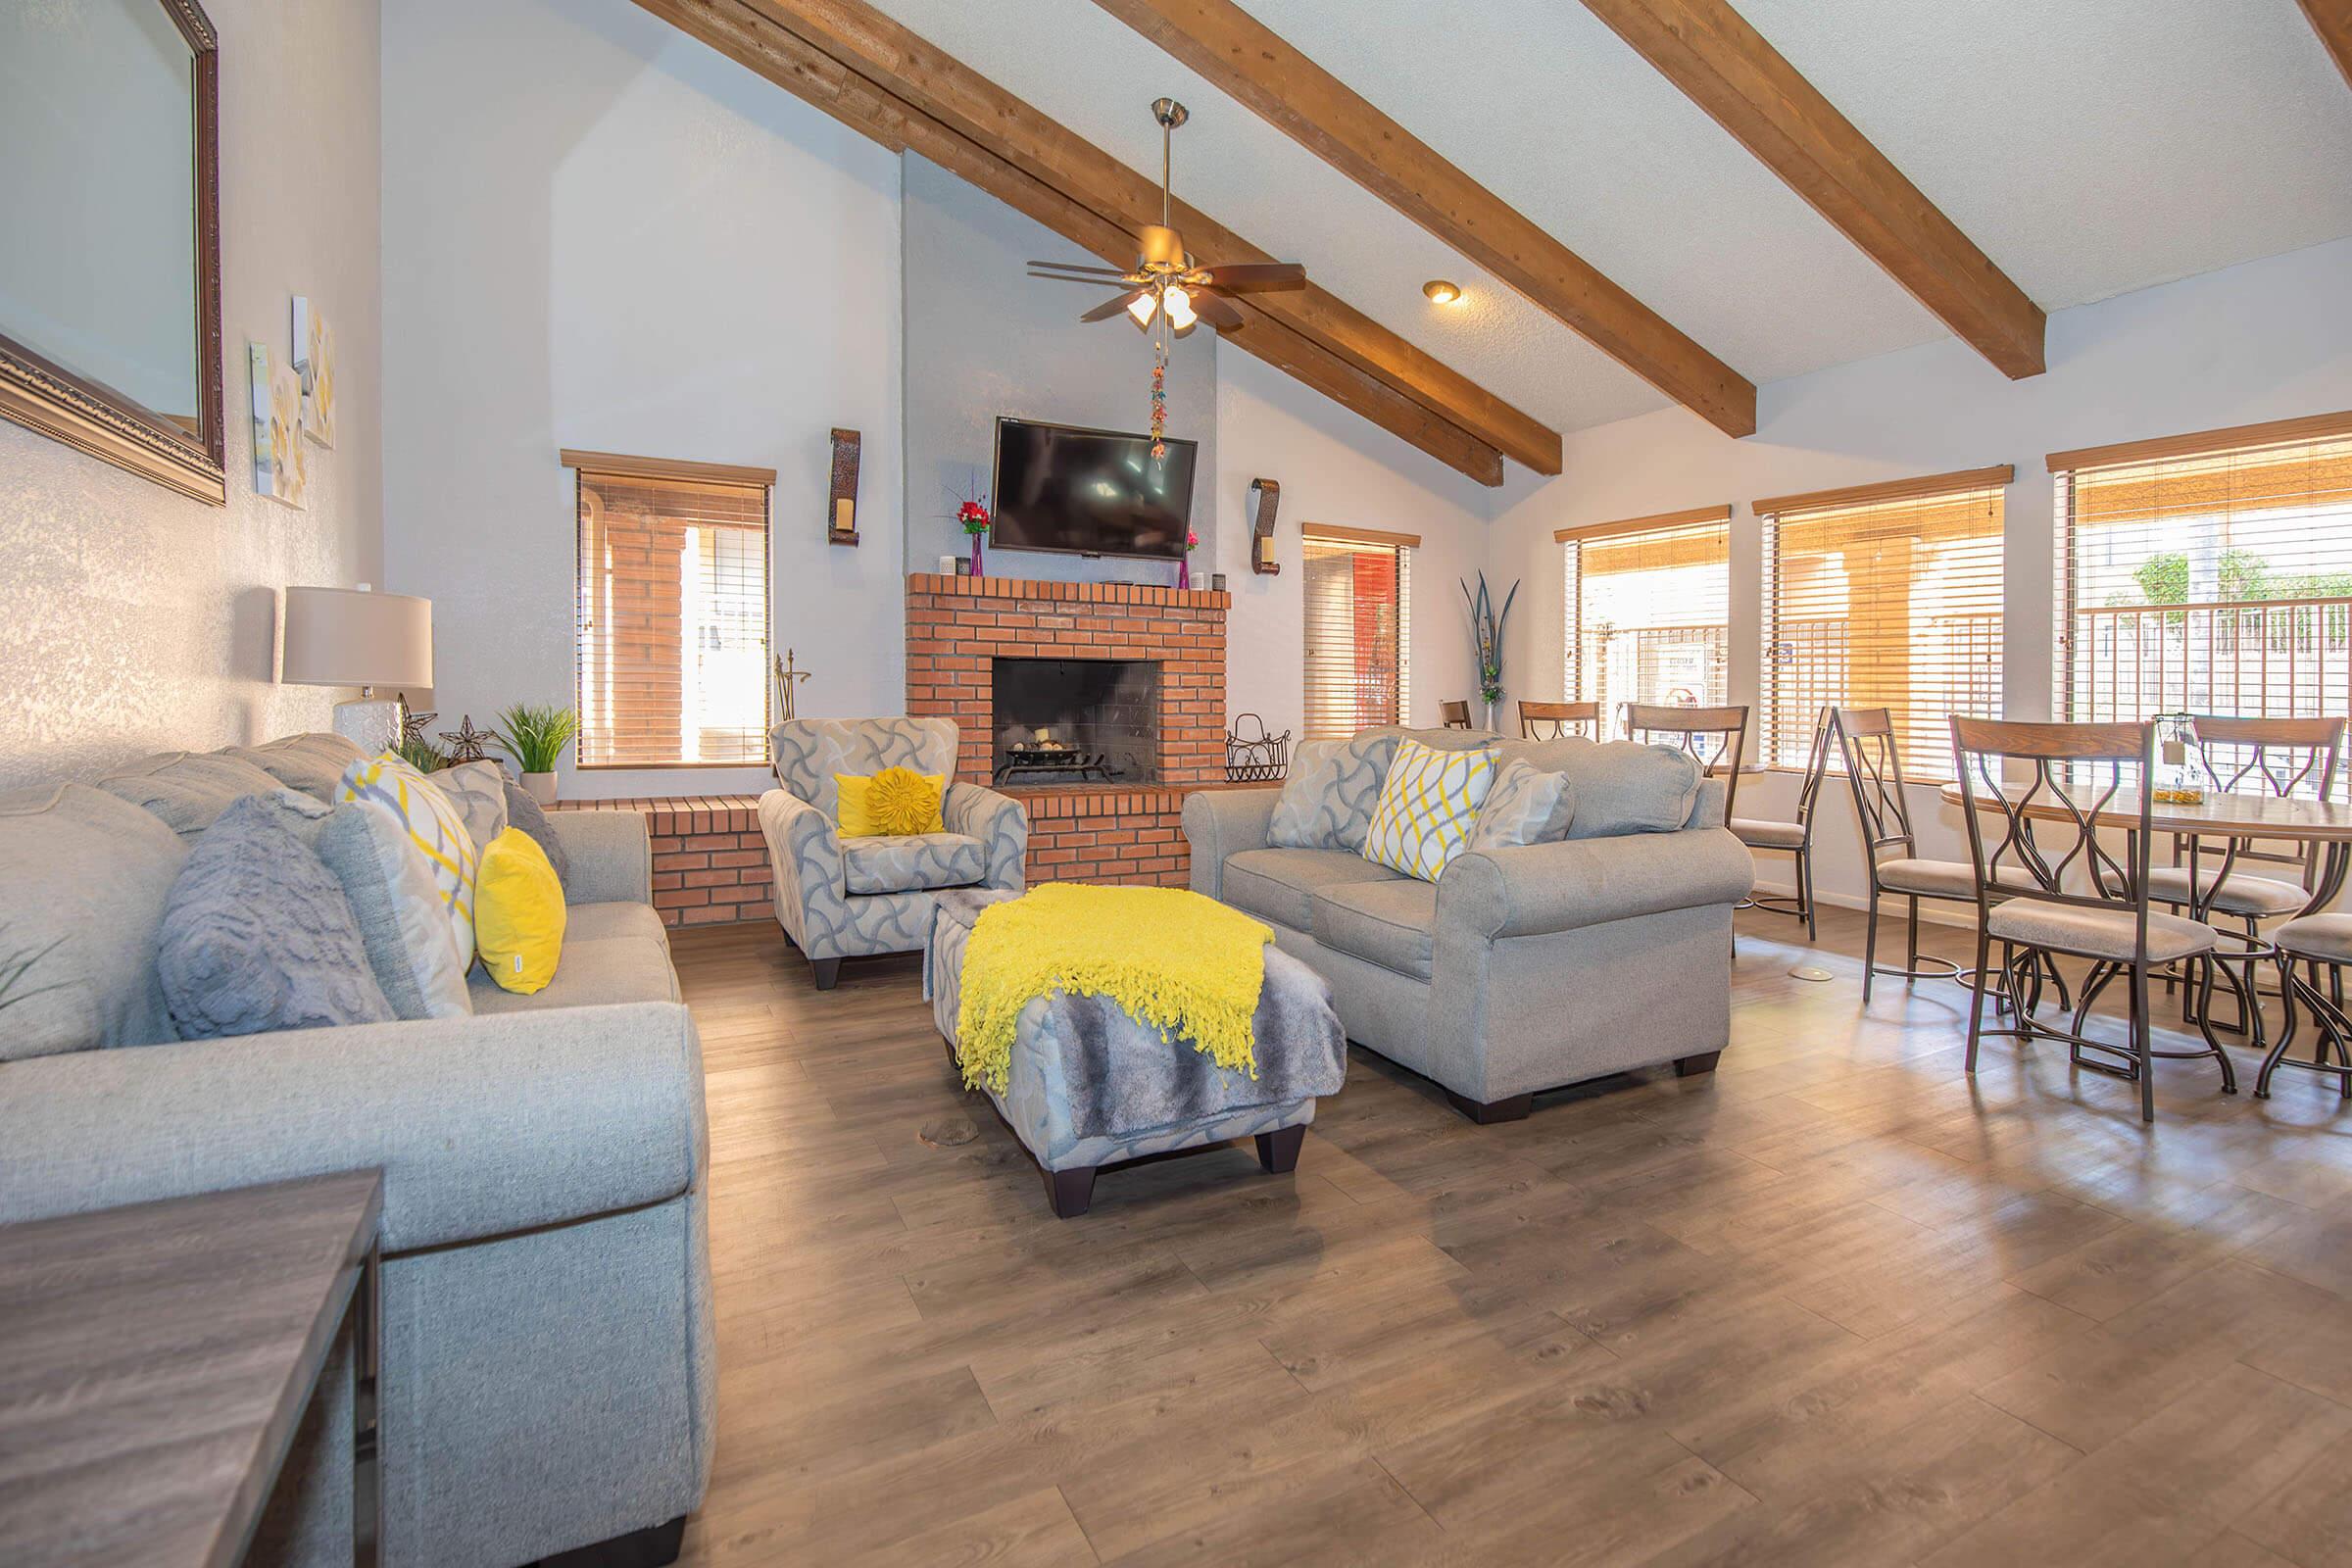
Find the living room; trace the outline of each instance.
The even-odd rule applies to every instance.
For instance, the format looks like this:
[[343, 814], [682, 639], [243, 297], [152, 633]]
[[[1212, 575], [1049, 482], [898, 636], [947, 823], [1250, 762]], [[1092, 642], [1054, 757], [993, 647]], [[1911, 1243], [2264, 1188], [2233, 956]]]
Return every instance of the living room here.
[[1308, 0], [0, 0], [0, 535], [15, 612], [0, 696], [0, 1561], [621, 1565], [836, 1562], [2333, 1562], [2352, 1560], [2352, 1019], [2344, 1011], [2352, 775], [2352, 15], [2325, 0], [2087, 7], [1498, 0], [1451, 14]]

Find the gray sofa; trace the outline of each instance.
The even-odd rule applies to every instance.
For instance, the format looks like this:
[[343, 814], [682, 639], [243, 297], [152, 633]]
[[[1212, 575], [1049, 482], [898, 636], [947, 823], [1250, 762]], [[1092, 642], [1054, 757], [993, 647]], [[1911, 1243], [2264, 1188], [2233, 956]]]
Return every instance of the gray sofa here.
[[[54, 947], [31, 974], [48, 985], [0, 1009], [0, 1224], [370, 1165], [383, 1168], [382, 1561], [396, 1568], [506, 1568], [620, 1538], [658, 1552], [705, 1494], [714, 1436], [712, 1327], [704, 1187], [707, 1144], [700, 1046], [651, 906], [647, 828], [638, 813], [563, 812], [552, 821], [570, 862], [568, 930], [557, 979], [536, 996], [508, 995], [475, 972], [471, 1016], [183, 1042], [172, 1039], [155, 972], [156, 931], [174, 874], [204, 823], [252, 779], [215, 758], [168, 758], [114, 778], [0, 797], [0, 954]], [[252, 1562], [350, 1562], [349, 1378], [332, 1370], [295, 1446]]]
[[[1277, 944], [1327, 978], [1349, 1039], [1440, 1084], [1462, 1112], [1483, 1123], [1524, 1117], [1534, 1093], [1626, 1070], [1673, 1062], [1685, 1073], [1710, 1070], [1729, 1037], [1732, 908], [1753, 886], [1752, 858], [1724, 823], [1724, 787], [1670, 749], [1573, 739], [1498, 742], [1497, 752], [1569, 776], [1578, 801], [1564, 840], [1459, 855], [1435, 885], [1401, 876], [1346, 848], [1274, 848], [1267, 841], [1280, 788], [1194, 792], [1182, 809], [1194, 889], [1270, 922]], [[1324, 778], [1317, 812], [1332, 835], [1366, 817], [1386, 760], [1358, 759], [1351, 777], [1313, 771], [1329, 754], [1303, 746], [1292, 772], [1303, 784]], [[1357, 739], [1371, 743], [1408, 733], [1443, 750], [1494, 741], [1475, 732], [1380, 730]]]
[[[787, 936], [809, 959], [816, 989], [831, 990], [845, 957], [924, 951], [939, 892], [956, 887], [1019, 893], [1024, 887], [1029, 820], [1019, 802], [985, 786], [954, 780], [958, 737], [954, 720], [938, 717], [890, 717], [847, 720], [785, 720], [771, 731], [771, 753], [780, 787], [763, 794], [758, 809], [773, 874], [775, 913]], [[942, 810], [945, 832], [906, 837], [843, 839], [838, 832], [836, 773], [870, 774], [895, 765], [948, 778]]]

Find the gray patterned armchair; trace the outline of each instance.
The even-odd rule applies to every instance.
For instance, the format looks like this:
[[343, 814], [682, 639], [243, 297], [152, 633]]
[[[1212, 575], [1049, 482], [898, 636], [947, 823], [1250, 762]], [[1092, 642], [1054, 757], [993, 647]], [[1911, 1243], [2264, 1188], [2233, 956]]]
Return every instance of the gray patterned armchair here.
[[[759, 810], [773, 873], [776, 915], [789, 938], [809, 958], [818, 990], [832, 989], [843, 957], [918, 951], [927, 944], [938, 891], [960, 886], [1021, 891], [1028, 835], [1027, 814], [1018, 802], [984, 786], [953, 780], [958, 738], [954, 721], [934, 716], [784, 721], [771, 732], [771, 753], [780, 786], [763, 794]], [[869, 774], [894, 765], [950, 777], [943, 808], [946, 832], [906, 837], [842, 839], [837, 830], [837, 773]]]

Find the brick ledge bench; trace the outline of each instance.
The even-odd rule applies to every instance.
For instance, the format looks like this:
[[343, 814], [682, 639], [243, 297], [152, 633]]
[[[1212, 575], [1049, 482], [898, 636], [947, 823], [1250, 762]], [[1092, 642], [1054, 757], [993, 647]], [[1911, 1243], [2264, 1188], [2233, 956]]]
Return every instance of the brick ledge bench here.
[[759, 824], [757, 795], [694, 796], [559, 801], [553, 811], [632, 810], [646, 816], [651, 843], [653, 903], [665, 926], [674, 927], [773, 920], [773, 885], [764, 842]]

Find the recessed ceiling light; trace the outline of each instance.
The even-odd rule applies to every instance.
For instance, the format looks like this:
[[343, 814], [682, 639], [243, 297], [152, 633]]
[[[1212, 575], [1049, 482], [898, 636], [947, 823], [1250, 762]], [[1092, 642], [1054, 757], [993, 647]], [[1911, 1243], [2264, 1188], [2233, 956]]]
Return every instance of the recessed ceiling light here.
[[1448, 280], [1436, 279], [1424, 283], [1423, 290], [1425, 296], [1433, 303], [1441, 305], [1454, 305], [1460, 303], [1463, 293], [1458, 285]]

